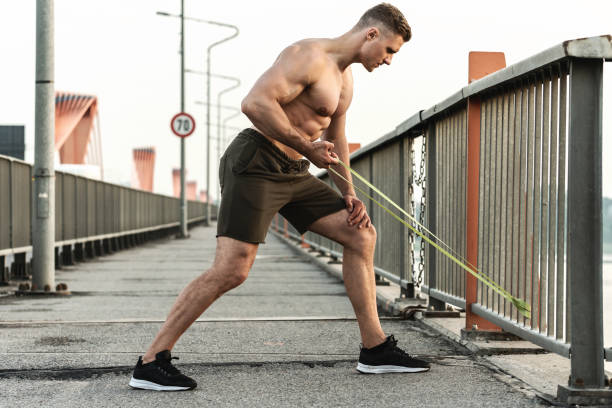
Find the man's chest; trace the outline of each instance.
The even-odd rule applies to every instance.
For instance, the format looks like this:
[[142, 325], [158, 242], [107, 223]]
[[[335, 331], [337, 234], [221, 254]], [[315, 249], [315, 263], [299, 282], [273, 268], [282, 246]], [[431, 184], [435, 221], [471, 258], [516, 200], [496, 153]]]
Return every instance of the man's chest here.
[[338, 72], [329, 72], [322, 76], [314, 83], [307, 87], [302, 95], [303, 99], [302, 101], [312, 109], [318, 116], [328, 117], [333, 115], [343, 102], [343, 93], [344, 85], [342, 75]]

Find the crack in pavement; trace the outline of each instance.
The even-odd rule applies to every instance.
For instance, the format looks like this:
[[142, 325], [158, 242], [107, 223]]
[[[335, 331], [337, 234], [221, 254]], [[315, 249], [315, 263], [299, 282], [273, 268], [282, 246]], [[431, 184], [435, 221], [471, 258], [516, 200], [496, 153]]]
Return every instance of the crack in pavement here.
[[[106, 374], [129, 374], [133, 369], [133, 365], [127, 366], [92, 367], [83, 367], [79, 368], [65, 367], [50, 369], [25, 369], [21, 370], [7, 369], [0, 370], [0, 379], [54, 380], [78, 380], [91, 378]], [[222, 362], [192, 363], [181, 364], [181, 368], [234, 367], [238, 366], [259, 367], [279, 365], [304, 365], [310, 368], [321, 367], [331, 368], [340, 363], [356, 363], [356, 356], [349, 359], [344, 358], [321, 360], [304, 360], [268, 361], [258, 361], [248, 362], [244, 361]], [[480, 364], [465, 356], [420, 356], [437, 365], [460, 367], [469, 367]], [[228, 353], [226, 354], [263, 355], [301, 356], [299, 354], [257, 353]], [[458, 364], [446, 363], [445, 360], [466, 361], [474, 364]], [[180, 353], [184, 354], [225, 354], [223, 353]], [[345, 357], [344, 353], [336, 355]]]

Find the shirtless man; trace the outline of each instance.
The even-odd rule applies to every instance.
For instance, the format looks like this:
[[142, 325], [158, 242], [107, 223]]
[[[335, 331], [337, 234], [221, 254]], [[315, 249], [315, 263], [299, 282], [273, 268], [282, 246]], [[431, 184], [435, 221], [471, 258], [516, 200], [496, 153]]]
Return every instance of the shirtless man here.
[[345, 134], [345, 116], [352, 99], [353, 82], [350, 65], [359, 62], [370, 72], [381, 65], [390, 64], [393, 56], [411, 36], [410, 28], [401, 12], [390, 4], [382, 3], [368, 10], [351, 30], [339, 37], [331, 39], [308, 39], [300, 41], [283, 50], [272, 66], [260, 77], [242, 103], [242, 110], [254, 126], [244, 130], [232, 141], [221, 160], [219, 169], [222, 197], [218, 221], [216, 257], [211, 268], [191, 282], [180, 294], [161, 329], [145, 354], [138, 361], [129, 385], [135, 388], [162, 390], [184, 390], [196, 387], [196, 381], [182, 374], [171, 363], [171, 349], [185, 330], [221, 295], [244, 282], [253, 263], [259, 243], [263, 243], [273, 216], [279, 211], [301, 233], [309, 230], [329, 238], [343, 245], [343, 274], [345, 286], [359, 325], [362, 346], [357, 370], [364, 373], [419, 372], [429, 370], [429, 363], [411, 357], [398, 347], [392, 335], [387, 337], [381, 327], [377, 312], [375, 279], [373, 262], [376, 234], [364, 205], [357, 197], [351, 185], [330, 173], [342, 196], [308, 172], [309, 161], [319, 168], [332, 167], [350, 181], [351, 176], [337, 161], [349, 162], [348, 146]]

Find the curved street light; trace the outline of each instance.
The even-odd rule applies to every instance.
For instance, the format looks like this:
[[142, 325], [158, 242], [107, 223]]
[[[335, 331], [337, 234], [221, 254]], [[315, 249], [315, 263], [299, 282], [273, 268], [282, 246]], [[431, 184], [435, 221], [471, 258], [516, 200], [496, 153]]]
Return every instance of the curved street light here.
[[[207, 138], [206, 167], [206, 187], [208, 196], [210, 196], [210, 99], [210, 79], [212, 75], [210, 71], [211, 59], [211, 49], [238, 36], [239, 30], [237, 26], [230, 24], [215, 21], [189, 17], [182, 15], [177, 15], [165, 12], [158, 11], [157, 14], [162, 16], [175, 17], [196, 22], [219, 26], [233, 29], [235, 31], [232, 34], [217, 41], [209, 45], [207, 49], [206, 71], [207, 81], [207, 102], [208, 100], [206, 116]], [[206, 204], [206, 225], [210, 225], [210, 198]]]

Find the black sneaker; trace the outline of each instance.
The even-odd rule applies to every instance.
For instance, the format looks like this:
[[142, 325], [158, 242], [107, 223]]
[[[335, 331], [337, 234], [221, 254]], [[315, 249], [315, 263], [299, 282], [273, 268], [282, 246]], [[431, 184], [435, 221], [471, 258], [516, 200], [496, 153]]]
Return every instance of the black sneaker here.
[[409, 355], [397, 346], [397, 340], [391, 334], [385, 342], [372, 348], [368, 349], [362, 347], [361, 350], [357, 370], [362, 373], [374, 374], [383, 373], [412, 373], [428, 371], [431, 365], [428, 362], [414, 358]]
[[189, 390], [194, 388], [198, 385], [194, 380], [182, 374], [177, 368], [172, 365], [171, 359], [178, 359], [178, 357], [171, 357], [170, 350], [165, 350], [156, 354], [156, 359], [144, 365], [140, 356], [129, 384], [132, 388], [162, 391], [174, 391]]

